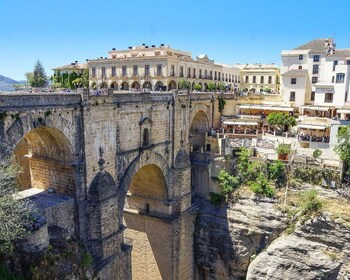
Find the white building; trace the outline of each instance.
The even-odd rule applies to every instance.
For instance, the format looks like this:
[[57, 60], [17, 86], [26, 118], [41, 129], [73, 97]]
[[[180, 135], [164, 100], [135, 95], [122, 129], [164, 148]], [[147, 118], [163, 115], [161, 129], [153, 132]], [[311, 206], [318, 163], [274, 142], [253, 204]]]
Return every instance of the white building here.
[[317, 39], [291, 50], [282, 51], [281, 77], [281, 92], [284, 96], [284, 103], [299, 109], [300, 116], [298, 122], [299, 141], [301, 147], [314, 148], [328, 147], [336, 144], [336, 136], [339, 126], [346, 123], [333, 118], [346, 118], [350, 115], [349, 90], [350, 49], [345, 49], [337, 50], [333, 39]]

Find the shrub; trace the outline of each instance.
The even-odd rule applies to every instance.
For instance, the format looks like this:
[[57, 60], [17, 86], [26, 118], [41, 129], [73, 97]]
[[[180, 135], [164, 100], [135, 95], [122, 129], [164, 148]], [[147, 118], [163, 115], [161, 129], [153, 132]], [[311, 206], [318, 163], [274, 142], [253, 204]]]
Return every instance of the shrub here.
[[254, 192], [257, 196], [261, 196], [272, 197], [275, 195], [275, 190], [274, 188], [264, 176], [263, 174], [259, 174], [258, 179], [255, 181], [249, 182], [249, 186], [250, 190]]
[[323, 204], [322, 200], [319, 199], [317, 190], [313, 189], [304, 192], [299, 195], [299, 198], [298, 202], [299, 206], [304, 213], [318, 213], [322, 210]]
[[221, 170], [218, 175], [219, 185], [221, 187], [222, 193], [223, 194], [225, 195], [231, 193], [239, 186], [240, 182], [238, 178], [234, 176], [229, 174], [227, 171], [223, 170]]
[[319, 149], [317, 149], [313, 151], [313, 156], [316, 160], [318, 158], [322, 155], [322, 151]]
[[222, 194], [211, 192], [210, 195], [210, 201], [213, 205], [217, 205], [221, 204], [224, 200], [224, 196]]
[[86, 268], [92, 265], [93, 261], [93, 259], [90, 253], [86, 252], [83, 252], [81, 258], [81, 266], [84, 268]]

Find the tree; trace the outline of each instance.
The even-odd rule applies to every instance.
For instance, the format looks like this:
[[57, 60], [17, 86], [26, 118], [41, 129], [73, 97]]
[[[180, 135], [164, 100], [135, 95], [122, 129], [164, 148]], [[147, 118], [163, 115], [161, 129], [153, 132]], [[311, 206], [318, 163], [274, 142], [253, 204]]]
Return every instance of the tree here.
[[16, 180], [16, 176], [19, 172], [19, 168], [11, 164], [9, 159], [0, 159], [0, 253], [12, 253], [14, 242], [26, 236], [27, 232], [25, 226], [32, 222], [32, 217], [33, 205], [28, 200], [18, 199], [16, 189], [17, 189]]
[[88, 69], [84, 69], [83, 72], [82, 76], [81, 74], [82, 84], [84, 88], [88, 88], [89, 86], [89, 71]]
[[343, 126], [345, 127], [341, 127], [338, 131], [337, 137], [338, 143], [334, 149], [335, 152], [339, 154], [340, 159], [344, 161], [345, 165], [345, 170], [349, 170], [348, 169], [350, 165], [350, 126]]
[[199, 91], [203, 90], [202, 89], [202, 87], [198, 82], [196, 85], [195, 83], [194, 90]]
[[231, 193], [237, 188], [239, 187], [240, 183], [240, 182], [239, 178], [229, 174], [228, 172], [224, 170], [220, 170], [219, 175], [218, 173], [219, 186], [220, 186], [222, 190], [222, 194], [225, 195]]
[[209, 82], [208, 85], [208, 90], [211, 91], [211, 92], [216, 90], [216, 86], [213, 82]]
[[226, 102], [222, 96], [219, 96], [218, 99], [218, 109], [220, 113], [222, 113], [224, 109]]
[[316, 161], [322, 154], [322, 151], [319, 149], [317, 149], [313, 151], [313, 156]]
[[270, 113], [267, 117], [267, 121], [269, 125], [274, 127], [278, 129], [279, 130], [283, 130], [283, 127], [285, 131], [289, 129], [289, 127], [295, 126], [296, 125], [296, 121], [294, 117], [286, 114], [277, 112], [272, 112], [274, 113]]
[[34, 75], [32, 72], [27, 72], [23, 75], [25, 75], [27, 81], [27, 85], [30, 85]]
[[222, 91], [225, 90], [225, 84], [223, 83], [219, 83], [217, 87], [218, 89], [218, 90]]
[[33, 87], [43, 87], [47, 86], [48, 82], [48, 81], [44, 68], [39, 60], [38, 59], [34, 67], [33, 76], [31, 80], [30, 81], [30, 85]]
[[183, 81], [182, 79], [179, 83], [179, 88], [180, 90], [189, 89], [189, 82], [183, 79]]

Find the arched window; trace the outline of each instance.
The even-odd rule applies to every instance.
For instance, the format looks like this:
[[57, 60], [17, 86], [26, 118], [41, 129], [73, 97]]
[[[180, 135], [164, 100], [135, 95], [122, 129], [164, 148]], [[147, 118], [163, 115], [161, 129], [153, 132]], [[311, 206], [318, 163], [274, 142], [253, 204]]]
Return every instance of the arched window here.
[[145, 128], [143, 131], [143, 137], [142, 146], [145, 147], [149, 146], [149, 132], [148, 128]]

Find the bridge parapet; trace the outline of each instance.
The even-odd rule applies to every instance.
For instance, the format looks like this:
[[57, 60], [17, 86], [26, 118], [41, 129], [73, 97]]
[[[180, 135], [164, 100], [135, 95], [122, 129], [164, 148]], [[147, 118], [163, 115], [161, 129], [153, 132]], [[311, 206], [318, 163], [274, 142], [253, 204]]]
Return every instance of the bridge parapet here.
[[72, 106], [77, 105], [81, 105], [81, 95], [77, 94], [67, 93], [42, 93], [38, 94], [18, 93], [4, 93], [0, 95], [0, 109], [4, 110], [14, 108], [18, 109], [21, 108], [35, 107], [36, 108], [49, 106], [60, 107]]

